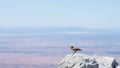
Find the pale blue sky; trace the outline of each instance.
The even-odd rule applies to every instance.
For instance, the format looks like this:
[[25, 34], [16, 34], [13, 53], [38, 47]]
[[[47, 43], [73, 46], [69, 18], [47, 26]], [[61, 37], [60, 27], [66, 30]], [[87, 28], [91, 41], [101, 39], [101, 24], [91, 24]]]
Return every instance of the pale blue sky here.
[[93, 28], [120, 28], [120, 0], [0, 0], [0, 27], [5, 27], [3, 28], [10, 27], [46, 27], [76, 27]]

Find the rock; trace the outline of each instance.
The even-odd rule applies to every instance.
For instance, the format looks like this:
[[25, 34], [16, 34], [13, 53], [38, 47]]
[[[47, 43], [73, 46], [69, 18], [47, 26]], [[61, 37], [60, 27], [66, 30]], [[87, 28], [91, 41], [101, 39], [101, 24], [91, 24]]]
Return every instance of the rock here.
[[117, 68], [120, 68], [120, 66], [117, 66]]
[[120, 68], [116, 66], [119, 64], [116, 62], [116, 61], [113, 57], [101, 56], [94, 55], [90, 56], [92, 55], [78, 54], [71, 54], [67, 55], [64, 57], [60, 63], [59, 68]]

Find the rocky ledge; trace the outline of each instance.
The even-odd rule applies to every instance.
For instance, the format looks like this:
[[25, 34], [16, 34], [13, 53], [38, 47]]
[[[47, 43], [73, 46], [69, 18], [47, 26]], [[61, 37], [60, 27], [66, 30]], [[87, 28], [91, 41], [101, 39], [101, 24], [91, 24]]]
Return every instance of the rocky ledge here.
[[118, 66], [118, 63], [117, 63], [115, 58], [106, 56], [91, 55], [81, 54], [68, 54], [70, 55], [66, 55], [62, 60], [60, 63], [59, 67], [57, 68], [120, 68], [120, 66]]

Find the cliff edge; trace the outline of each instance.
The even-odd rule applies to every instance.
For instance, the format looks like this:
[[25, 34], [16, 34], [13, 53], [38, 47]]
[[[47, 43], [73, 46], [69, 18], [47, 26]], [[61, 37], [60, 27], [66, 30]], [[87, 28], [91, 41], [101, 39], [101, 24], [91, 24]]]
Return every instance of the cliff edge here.
[[76, 54], [78, 53], [74, 54], [70, 54], [65, 56], [60, 63], [59, 68], [120, 68], [120, 66], [118, 66], [118, 63], [117, 63], [115, 58], [106, 56], [91, 55], [81, 54]]

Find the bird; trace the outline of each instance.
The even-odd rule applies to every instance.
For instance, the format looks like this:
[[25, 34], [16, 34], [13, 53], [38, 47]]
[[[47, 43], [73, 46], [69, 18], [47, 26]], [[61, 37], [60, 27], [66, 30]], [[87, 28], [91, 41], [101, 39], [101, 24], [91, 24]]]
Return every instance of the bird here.
[[72, 46], [70, 47], [73, 52], [74, 55], [77, 51], [82, 51], [82, 49], [74, 47], [75, 46]]

